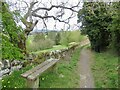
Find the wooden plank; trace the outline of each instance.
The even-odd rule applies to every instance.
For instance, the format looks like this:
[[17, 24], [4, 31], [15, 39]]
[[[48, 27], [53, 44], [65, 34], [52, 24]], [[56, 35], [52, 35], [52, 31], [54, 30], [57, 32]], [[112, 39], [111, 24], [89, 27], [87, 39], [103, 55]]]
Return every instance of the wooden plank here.
[[49, 63], [35, 72], [27, 77], [27, 79], [34, 80], [41, 74], [50, 67], [55, 64], [58, 60], [58, 59], [54, 60], [53, 60]]
[[27, 76], [33, 73], [38, 69], [49, 63], [50, 62], [46, 60], [46, 61], [35, 67], [29, 70], [22, 74], [21, 75], [22, 77], [27, 78]]

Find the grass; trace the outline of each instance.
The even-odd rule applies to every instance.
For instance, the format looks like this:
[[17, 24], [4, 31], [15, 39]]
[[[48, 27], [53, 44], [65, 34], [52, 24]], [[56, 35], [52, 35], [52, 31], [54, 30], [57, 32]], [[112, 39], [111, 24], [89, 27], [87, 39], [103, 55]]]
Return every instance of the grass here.
[[66, 62], [68, 61], [62, 61], [62, 62], [58, 64], [57, 68], [58, 68], [57, 74], [53, 73], [46, 73], [42, 76], [41, 77], [41, 82], [44, 82], [42, 83], [41, 84], [41, 88], [75, 88], [79, 87], [79, 82], [80, 78], [79, 75], [76, 70], [77, 68], [76, 66], [79, 59], [80, 48], [76, 50], [73, 55], [69, 63]]
[[53, 47], [53, 48], [42, 50], [34, 52], [31, 52], [37, 54], [38, 54], [42, 52], [47, 52], [55, 50], [65, 49], [69, 47], [62, 45], [56, 45], [54, 46]]
[[26, 67], [21, 70], [17, 71], [14, 71], [11, 75], [3, 77], [2, 80], [2, 85], [3, 89], [6, 88], [21, 88], [26, 87], [25, 80], [25, 79], [21, 77], [21, 74], [26, 71], [34, 67], [36, 65], [30, 65]]
[[103, 53], [94, 53], [94, 62], [92, 68], [94, 78], [96, 87], [99, 88], [118, 88], [118, 58], [117, 56], [112, 54], [108, 51], [107, 51]]
[[[61, 60], [57, 65], [57, 73], [56, 73], [49, 71], [46, 72], [40, 76], [40, 80], [41, 84], [40, 83], [40, 88], [74, 88], [79, 87], [79, 75], [77, 73], [76, 68], [77, 70], [76, 64], [77, 66], [77, 62], [79, 59], [80, 48], [76, 49], [78, 50], [75, 50], [72, 56], [70, 61], [69, 62], [70, 63], [66, 63], [69, 61], [63, 60]], [[29, 66], [19, 71], [17, 71], [13, 72], [10, 76], [5, 76], [2, 80], [2, 84], [4, 88], [22, 88], [26, 87], [25, 80], [26, 79], [24, 79], [19, 75], [33, 67], [35, 65], [29, 65]]]

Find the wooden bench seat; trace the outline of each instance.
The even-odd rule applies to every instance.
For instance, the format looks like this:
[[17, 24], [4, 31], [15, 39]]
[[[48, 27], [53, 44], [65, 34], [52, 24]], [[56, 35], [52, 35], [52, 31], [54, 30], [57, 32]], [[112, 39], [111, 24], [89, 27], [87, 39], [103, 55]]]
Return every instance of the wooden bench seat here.
[[39, 86], [39, 76], [45, 71], [49, 68], [56, 64], [59, 60], [57, 59], [49, 59], [39, 65], [35, 67], [30, 70], [26, 71], [25, 73], [21, 74], [21, 76], [27, 79], [27, 87], [30, 88], [38, 88]]

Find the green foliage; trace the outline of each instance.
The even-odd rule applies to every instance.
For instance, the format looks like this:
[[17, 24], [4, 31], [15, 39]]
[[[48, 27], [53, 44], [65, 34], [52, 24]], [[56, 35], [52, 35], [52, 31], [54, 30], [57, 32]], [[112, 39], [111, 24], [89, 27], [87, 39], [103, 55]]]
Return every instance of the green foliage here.
[[111, 23], [109, 27], [112, 33], [112, 34], [111, 37], [112, 35], [112, 39], [111, 43], [112, 41], [111, 45], [112, 43], [112, 47], [118, 54], [119, 56], [120, 54], [120, 2], [114, 2], [111, 8], [114, 9], [113, 13], [111, 14], [113, 19], [112, 24]]
[[51, 48], [52, 49], [54, 48], [52, 48], [56, 43], [56, 42], [64, 47], [64, 46], [68, 46], [70, 44], [68, 43], [74, 42], [78, 42], [78, 43], [82, 40], [84, 36], [82, 36], [79, 30], [75, 30], [77, 31], [69, 31], [57, 32], [61, 35], [59, 37], [59, 34], [56, 38], [55, 34], [56, 36], [56, 32], [48, 32], [48, 34], [46, 37], [45, 34], [41, 33], [36, 34], [32, 35], [29, 35], [26, 44], [27, 42], [27, 49], [29, 52], [33, 52], [38, 51], [38, 53], [40, 49], [41, 50], [47, 49], [47, 50]]
[[23, 55], [21, 53], [20, 49], [14, 46], [14, 44], [10, 42], [8, 38], [3, 35], [2, 38], [2, 59], [10, 59], [8, 60], [17, 59], [22, 59]]
[[113, 48], [113, 50], [115, 50], [118, 54], [119, 56], [120, 52], [120, 16], [119, 18], [120, 14], [120, 2], [113, 2], [110, 4], [102, 2], [97, 2], [87, 3], [85, 2], [83, 6], [83, 9], [80, 10], [78, 14], [78, 18], [79, 18], [78, 22], [81, 22], [82, 20], [82, 32], [88, 35], [88, 36], [90, 40], [92, 49], [98, 52], [102, 51], [103, 50], [109, 46]]
[[[63, 31], [59, 32], [60, 36], [60, 44], [63, 45], [67, 45], [72, 42], [80, 42], [83, 38], [83, 36], [82, 36], [80, 31], [78, 30], [74, 30], [76, 31]], [[48, 34], [48, 38], [49, 38], [55, 42], [56, 36], [55, 38], [55, 33], [57, 32], [49, 32]]]
[[29, 40], [32, 38], [30, 38], [31, 36], [28, 36], [27, 43], [27, 49], [29, 52], [33, 52], [46, 49], [51, 48], [52, 48], [53, 44], [54, 46], [54, 41], [53, 41], [49, 38], [45, 38], [45, 36], [40, 34], [36, 34], [38, 35], [33, 36], [34, 37], [33, 40]]
[[85, 2], [83, 6], [83, 9], [80, 10], [78, 16], [78, 20], [79, 18], [78, 22], [81, 22], [82, 20], [82, 29], [84, 30], [84, 34], [85, 32], [88, 36], [91, 43], [91, 45], [92, 49], [98, 52], [99, 52], [105, 49], [109, 44], [109, 40], [110, 36], [109, 38], [111, 32], [110, 31], [108, 28], [108, 27], [111, 22], [112, 21], [111, 16], [109, 13], [109, 5], [107, 3], [101, 2], [93, 2], [89, 3]]
[[61, 40], [60, 41], [61, 45], [69, 45], [69, 43], [74, 42], [80, 42], [83, 38], [83, 37], [80, 32], [81, 31], [78, 30], [74, 31], [67, 31], [61, 32]]
[[2, 13], [2, 24], [3, 30], [0, 34], [0, 35], [2, 38], [2, 59], [11, 59], [9, 60], [14, 59], [21, 59], [23, 56], [20, 49], [19, 49], [17, 44], [18, 44], [19, 39], [18, 34], [19, 33], [21, 32], [21, 28], [17, 26], [14, 20], [13, 15], [10, 11], [8, 6], [7, 3], [4, 2], [0, 2], [1, 3], [2, 3], [2, 11], [0, 13]]
[[39, 34], [35, 34], [34, 37], [33, 41], [36, 42], [37, 42], [41, 39], [45, 40], [45, 34], [41, 33], [37, 33]]

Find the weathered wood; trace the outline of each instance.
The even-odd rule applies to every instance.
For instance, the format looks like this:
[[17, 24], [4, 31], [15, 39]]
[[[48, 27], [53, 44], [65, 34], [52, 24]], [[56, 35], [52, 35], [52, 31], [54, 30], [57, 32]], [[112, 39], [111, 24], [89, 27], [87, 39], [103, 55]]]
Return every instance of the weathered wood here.
[[30, 88], [39, 88], [39, 77], [42, 73], [48, 69], [53, 66], [54, 67], [58, 61], [58, 59], [51, 59], [47, 60], [39, 65], [28, 71], [20, 75], [23, 77], [27, 79], [27, 87]]
[[26, 71], [25, 73], [21, 74], [22, 78], [23, 76], [24, 78], [33, 73], [37, 70], [42, 67], [48, 63], [50, 62], [46, 61], [41, 64], [35, 67], [30, 70]]
[[57, 63], [55, 63], [51, 68], [52, 71], [56, 73], [57, 73]]
[[27, 87], [32, 88], [39, 88], [39, 78], [38, 76], [35, 80], [31, 80], [27, 79]]
[[35, 70], [37, 71], [33, 73], [26, 78], [32, 80], [33, 80], [37, 79], [35, 78], [37, 77], [41, 74], [46, 70], [55, 64], [58, 60], [52, 60], [52, 61], [43, 67], [37, 70]]

